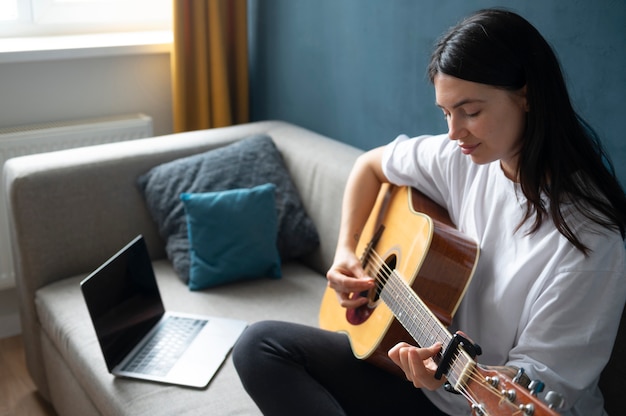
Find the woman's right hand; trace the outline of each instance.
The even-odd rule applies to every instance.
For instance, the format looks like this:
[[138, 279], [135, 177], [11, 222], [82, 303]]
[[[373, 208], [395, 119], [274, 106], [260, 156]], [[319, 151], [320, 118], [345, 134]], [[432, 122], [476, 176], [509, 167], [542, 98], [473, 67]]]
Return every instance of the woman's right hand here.
[[354, 252], [350, 249], [338, 249], [335, 256], [333, 264], [327, 273], [328, 286], [335, 290], [340, 306], [350, 309], [356, 308], [367, 303], [368, 297], [359, 296], [361, 292], [371, 290], [375, 285], [375, 280], [371, 277], [367, 276]]

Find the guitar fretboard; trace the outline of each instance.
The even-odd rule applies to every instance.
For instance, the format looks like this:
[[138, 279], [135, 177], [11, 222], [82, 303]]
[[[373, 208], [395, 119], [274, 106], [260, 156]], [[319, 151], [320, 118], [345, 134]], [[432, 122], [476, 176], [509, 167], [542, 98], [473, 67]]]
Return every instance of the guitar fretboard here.
[[[386, 281], [382, 283], [382, 289], [380, 293], [380, 297], [394, 314], [397, 319], [420, 346], [426, 347], [440, 341], [444, 350], [451, 341], [453, 337], [424, 303], [421, 299], [411, 288], [394, 270], [387, 275]], [[474, 360], [463, 350], [459, 349], [451, 362], [450, 369], [446, 375], [449, 381], [456, 390], [460, 389], [465, 383], [466, 378], [471, 374], [475, 364]]]

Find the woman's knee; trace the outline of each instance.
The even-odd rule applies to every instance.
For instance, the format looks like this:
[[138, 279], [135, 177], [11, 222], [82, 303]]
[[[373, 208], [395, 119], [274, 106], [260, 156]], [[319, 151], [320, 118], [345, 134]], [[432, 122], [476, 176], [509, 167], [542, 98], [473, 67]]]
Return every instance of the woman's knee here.
[[255, 323], [247, 327], [241, 335], [233, 347], [232, 356], [236, 366], [241, 360], [245, 360], [250, 354], [254, 354], [258, 349], [261, 342], [263, 332], [262, 327], [263, 321], [258, 323]]
[[273, 339], [277, 333], [281, 334], [277, 327], [282, 323], [273, 321], [262, 321], [251, 324], [242, 334], [234, 346], [232, 353], [233, 362], [238, 372], [242, 374], [248, 366], [253, 366], [257, 367], [262, 359], [269, 351], [268, 346], [272, 344], [271, 339]]

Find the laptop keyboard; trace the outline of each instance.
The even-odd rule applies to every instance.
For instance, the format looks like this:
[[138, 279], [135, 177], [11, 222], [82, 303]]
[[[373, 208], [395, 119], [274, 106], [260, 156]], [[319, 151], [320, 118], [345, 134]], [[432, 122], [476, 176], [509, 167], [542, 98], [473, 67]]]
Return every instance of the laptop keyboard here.
[[181, 317], [169, 317], [163, 323], [160, 328], [131, 360], [121, 370], [155, 376], [165, 376], [171, 369], [182, 354], [189, 346], [195, 337], [202, 329], [208, 321], [207, 320]]

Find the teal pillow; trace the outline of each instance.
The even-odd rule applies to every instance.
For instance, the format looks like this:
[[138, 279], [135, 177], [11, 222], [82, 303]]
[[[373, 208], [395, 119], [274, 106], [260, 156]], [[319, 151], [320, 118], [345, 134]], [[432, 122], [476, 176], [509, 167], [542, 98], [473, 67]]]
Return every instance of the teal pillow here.
[[202, 193], [182, 193], [180, 197], [185, 209], [191, 258], [188, 286], [193, 291], [242, 280], [264, 277], [281, 278], [280, 257], [277, 247], [278, 224], [275, 194], [276, 188], [275, 184], [268, 183], [251, 188]]

